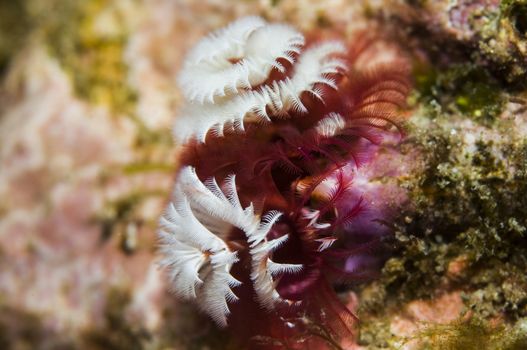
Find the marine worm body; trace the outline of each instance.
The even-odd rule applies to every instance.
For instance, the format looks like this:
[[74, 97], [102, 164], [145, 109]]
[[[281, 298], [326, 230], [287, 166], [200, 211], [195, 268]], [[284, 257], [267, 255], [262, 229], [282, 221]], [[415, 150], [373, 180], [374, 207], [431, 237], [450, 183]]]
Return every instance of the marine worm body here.
[[247, 336], [262, 335], [285, 342], [310, 329], [308, 324], [320, 325], [336, 338], [352, 336], [355, 317], [339, 301], [331, 285], [357, 282], [372, 276], [383, 259], [378, 247], [390, 230], [382, 222], [388, 219], [383, 208], [382, 189], [361, 172], [362, 167], [376, 160], [377, 149], [387, 141], [401, 136], [402, 110], [410, 87], [405, 69], [396, 64], [380, 64], [361, 71], [359, 61], [367, 60], [369, 40], [360, 40], [348, 45], [338, 41], [306, 42], [304, 35], [293, 28], [282, 24], [270, 24], [258, 17], [247, 17], [236, 21], [202, 39], [187, 55], [178, 80], [186, 101], [178, 113], [173, 133], [181, 147], [180, 166], [171, 200], [160, 222], [161, 265], [166, 267], [173, 291], [179, 297], [192, 301], [221, 327], [243, 328]]

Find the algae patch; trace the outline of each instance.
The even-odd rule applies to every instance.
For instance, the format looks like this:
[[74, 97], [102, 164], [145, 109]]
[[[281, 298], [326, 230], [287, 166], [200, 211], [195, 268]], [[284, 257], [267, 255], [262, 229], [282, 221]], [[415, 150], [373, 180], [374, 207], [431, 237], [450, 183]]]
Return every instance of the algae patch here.
[[128, 69], [123, 57], [128, 35], [128, 14], [126, 8], [117, 6], [118, 3], [107, 0], [97, 0], [81, 1], [67, 0], [55, 3], [56, 13], [42, 27], [46, 41], [52, 55], [58, 59], [67, 73], [71, 76], [76, 94], [92, 103], [106, 106], [116, 113], [132, 114], [137, 96], [135, 91], [127, 84]]
[[[413, 207], [402, 213], [396, 227], [393, 255], [384, 266], [380, 279], [360, 289], [361, 308], [359, 313], [365, 323], [361, 327], [361, 342], [371, 348], [387, 348], [393, 339], [388, 333], [381, 337], [370, 332], [388, 319], [391, 312], [395, 312], [412, 300], [421, 299], [426, 300], [450, 291], [461, 291], [465, 314], [486, 322], [497, 318], [502, 319], [503, 327], [519, 322], [527, 316], [527, 194], [527, 143], [520, 134], [515, 133], [512, 119], [496, 119], [491, 128], [472, 121], [462, 121], [454, 115], [445, 113], [434, 117], [420, 117], [410, 136], [402, 146], [402, 152], [413, 152], [418, 148], [422, 168], [419, 176], [400, 179], [400, 185], [408, 189]], [[432, 327], [429, 334], [431, 345], [422, 349], [477, 349], [474, 337], [466, 335], [473, 331], [492, 332], [488, 325], [469, 324], [464, 331], [459, 324], [445, 329], [453, 335], [449, 339], [436, 337]], [[484, 349], [521, 349], [512, 345], [481, 348]], [[467, 348], [461, 344], [473, 344]]]
[[428, 325], [410, 340], [417, 340], [419, 344], [417, 349], [438, 350], [519, 350], [527, 348], [526, 320], [519, 321], [515, 326], [506, 326], [502, 325], [494, 326], [489, 323], [477, 318], [471, 318], [467, 320], [459, 320], [446, 324]]
[[28, 14], [27, 8], [25, 3], [21, 1], [4, 0], [0, 0], [0, 76], [5, 72], [13, 56], [26, 42], [33, 26], [31, 19]]
[[469, 64], [454, 64], [444, 69], [439, 69], [421, 65], [415, 72], [417, 93], [416, 99], [425, 105], [433, 105], [442, 107], [437, 114], [446, 113], [459, 113], [485, 125], [491, 125], [504, 109], [505, 101], [499, 82], [481, 67]]

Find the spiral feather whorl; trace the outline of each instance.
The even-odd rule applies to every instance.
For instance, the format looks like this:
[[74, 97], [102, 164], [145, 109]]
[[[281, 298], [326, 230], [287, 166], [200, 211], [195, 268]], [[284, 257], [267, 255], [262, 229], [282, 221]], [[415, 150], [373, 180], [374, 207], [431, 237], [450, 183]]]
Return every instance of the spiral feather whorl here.
[[[269, 114], [278, 115], [287, 115], [288, 110], [307, 111], [301, 100], [301, 94], [305, 92], [320, 96], [319, 83], [334, 87], [334, 81], [330, 76], [345, 69], [344, 62], [334, 57], [345, 52], [344, 46], [338, 42], [327, 42], [321, 45], [303, 50], [305, 40], [303, 35], [291, 27], [283, 24], [268, 24], [258, 17], [247, 17], [234, 22], [226, 27], [213, 33], [201, 41], [187, 56], [178, 80], [186, 100], [174, 127], [174, 133], [177, 140], [183, 143], [194, 137], [204, 143], [209, 130], [221, 136], [227, 130], [244, 130], [244, 124], [248, 119], [270, 122]], [[273, 69], [283, 74], [282, 79], [266, 83]], [[285, 63], [295, 66], [291, 76], [285, 75]]]

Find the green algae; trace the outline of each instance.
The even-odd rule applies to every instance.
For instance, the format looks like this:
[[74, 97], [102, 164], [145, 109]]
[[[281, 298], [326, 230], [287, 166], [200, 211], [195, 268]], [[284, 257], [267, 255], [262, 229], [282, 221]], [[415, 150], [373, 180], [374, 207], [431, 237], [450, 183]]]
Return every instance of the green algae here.
[[388, 317], [370, 317], [361, 319], [359, 336], [358, 340], [358, 344], [367, 347], [367, 349], [375, 350], [380, 349], [391, 349], [395, 348], [398, 340], [390, 331], [390, 322]]
[[94, 104], [103, 105], [116, 113], [129, 114], [133, 112], [137, 94], [127, 83], [128, 69], [123, 57], [128, 38], [128, 15], [111, 0], [89, 0], [85, 1], [67, 0], [52, 0], [43, 2], [36, 0], [20, 1], [0, 0], [0, 74], [4, 71], [14, 56], [33, 38], [37, 41], [44, 41], [50, 52], [61, 64], [72, 80], [75, 93], [80, 97]]
[[[426, 334], [419, 334], [426, 342], [421, 349], [519, 349], [525, 346], [525, 336], [504, 337], [511, 325], [527, 317], [527, 183], [527, 141], [516, 131], [512, 116], [503, 118], [507, 101], [517, 101], [512, 88], [494, 76], [486, 65], [479, 65], [472, 62], [462, 62], [441, 66], [425, 64], [417, 65], [414, 71], [416, 90], [410, 101], [421, 113], [408, 126], [408, 137], [400, 147], [403, 154], [420, 154], [420, 169], [417, 176], [400, 178], [399, 183], [410, 195], [411, 207], [401, 212], [395, 226], [394, 249], [392, 257], [385, 264], [380, 279], [359, 288], [361, 328], [359, 341], [369, 349], [396, 349], [401, 340], [389, 332], [390, 317], [408, 302], [418, 299], [427, 299], [452, 290], [461, 290], [465, 310], [482, 322], [455, 323], [448, 326], [430, 325]], [[484, 322], [496, 317], [504, 319], [503, 327], [496, 330]], [[463, 268], [453, 276], [449, 268], [461, 259], [464, 263]], [[472, 143], [467, 146], [467, 133], [471, 134]], [[507, 339], [508, 343], [499, 343], [497, 339]], [[463, 130], [467, 125], [473, 130]]]
[[459, 113], [486, 125], [491, 125], [503, 110], [506, 101], [499, 82], [483, 68], [469, 63], [453, 64], [447, 68], [439, 69], [428, 66], [418, 66], [414, 73], [416, 82], [417, 100], [420, 104], [441, 106], [441, 113]]
[[[164, 198], [167, 194], [161, 190], [144, 190], [144, 189], [129, 193], [112, 201], [105, 202], [105, 207], [99, 215], [93, 220], [101, 227], [101, 241], [105, 242], [116, 236], [119, 238], [119, 246], [121, 251], [128, 255], [134, 254], [140, 247], [141, 242], [137, 242], [137, 231], [142, 225], [147, 225], [154, 231], [157, 226], [157, 221], [145, 221], [140, 212], [141, 205], [148, 199], [157, 197]], [[152, 241], [145, 245], [148, 250], [152, 249]], [[158, 171], [158, 169], [154, 169], [151, 171]]]
[[[496, 79], [512, 88], [524, 88], [526, 84], [524, 78], [527, 73], [527, 47], [526, 32], [527, 2], [523, 0], [511, 0], [503, 1], [499, 4], [481, 1], [470, 2], [439, 0], [440, 6], [432, 6], [430, 1], [404, 1], [412, 9], [394, 6], [394, 12], [388, 11], [389, 15], [382, 18], [391, 32], [387, 35], [393, 36], [404, 46], [416, 49], [421, 53], [426, 52], [429, 59], [436, 69], [448, 69], [451, 64], [466, 64], [473, 67], [482, 67]], [[444, 8], [446, 12], [433, 12], [438, 8]]]
[[512, 326], [500, 325], [494, 326], [490, 323], [477, 318], [469, 318], [468, 320], [462, 319], [446, 324], [438, 324], [428, 325], [409, 340], [416, 340], [419, 344], [416, 349], [425, 350], [517, 350], [525, 349], [527, 346], [526, 320], [519, 321], [516, 325]]
[[525, 85], [524, 77], [527, 72], [527, 44], [525, 40], [524, 22], [522, 20], [526, 14], [526, 7], [527, 2], [524, 0], [506, 0], [501, 2], [498, 11], [489, 10], [482, 14], [489, 19], [479, 28], [474, 28], [477, 32], [477, 43], [479, 50], [480, 58], [476, 53], [472, 56], [477, 59], [482, 58], [488, 60], [493, 63], [496, 73], [504, 77], [508, 83], [515, 84]]
[[[76, 94], [91, 103], [106, 106], [115, 112], [129, 114], [133, 112], [137, 94], [127, 83], [128, 69], [123, 56], [127, 41], [128, 33], [126, 14], [121, 11], [108, 0], [96, 0], [82, 1], [66, 0], [58, 2], [56, 7], [57, 13], [42, 26], [45, 40], [53, 56], [59, 60], [65, 70], [71, 77]], [[107, 23], [101, 25], [102, 15]]]
[[220, 329], [213, 324], [210, 320], [205, 318], [196, 310], [195, 306], [188, 304], [179, 303], [176, 307], [169, 305], [163, 313], [164, 324], [157, 335], [159, 338], [157, 349], [178, 349], [199, 350], [206, 349], [229, 350], [236, 350], [240, 348], [228, 343], [233, 339], [224, 329]]
[[59, 333], [47, 327], [42, 316], [37, 313], [17, 308], [9, 305], [5, 305], [4, 301], [0, 300], [0, 349], [24, 350], [35, 349], [56, 349], [67, 350], [76, 348], [74, 340], [69, 338], [66, 334]]
[[[386, 263], [378, 280], [357, 288], [361, 302], [358, 313], [361, 320], [359, 343], [370, 349], [397, 349], [402, 340], [390, 333], [390, 323], [406, 304], [417, 299], [427, 300], [452, 291], [461, 291], [465, 320], [446, 325], [430, 325], [416, 336], [424, 340], [420, 349], [526, 349], [526, 329], [516, 325], [524, 325], [527, 314], [527, 183], [527, 142], [517, 130], [511, 113], [523, 113], [525, 103], [521, 97], [525, 87], [524, 79], [527, 68], [523, 46], [526, 42], [522, 25], [526, 1], [504, 1], [499, 7], [488, 6], [467, 22], [474, 35], [468, 40], [416, 20], [398, 38], [405, 38], [403, 45], [412, 53], [418, 52], [414, 67], [415, 90], [409, 101], [417, 111], [408, 126], [407, 138], [401, 146], [401, 152], [419, 164], [415, 176], [401, 177], [398, 184], [408, 191], [410, 206], [402, 211], [394, 226], [393, 255]], [[426, 11], [425, 2], [408, 2], [418, 11]], [[510, 110], [508, 103], [518, 101], [520, 108], [515, 112]], [[400, 17], [394, 24], [409, 23]], [[422, 59], [422, 52], [428, 53], [428, 59]], [[500, 319], [498, 327], [490, 321]]]
[[5, 72], [15, 53], [23, 47], [31, 32], [33, 24], [29, 16], [25, 2], [21, 1], [4, 0], [0, 0], [0, 76]]
[[[409, 191], [412, 207], [402, 213], [395, 226], [396, 230], [393, 257], [386, 262], [379, 280], [360, 288], [361, 308], [359, 314], [363, 319], [361, 340], [371, 348], [390, 343], [391, 337], [385, 332], [380, 335], [372, 335], [379, 324], [385, 324], [391, 312], [413, 300], [430, 298], [450, 290], [461, 290], [466, 311], [483, 321], [502, 316], [506, 323], [515, 322], [527, 316], [527, 182], [527, 142], [512, 132], [513, 122], [507, 119], [495, 120], [491, 129], [477, 124], [476, 130], [497, 135], [508, 135], [507, 138], [487, 138], [471, 130], [474, 141], [469, 152], [465, 140], [467, 132], [461, 128], [453, 115], [444, 113], [413, 129], [402, 147], [402, 153], [420, 152], [423, 167], [418, 176], [400, 179], [400, 185]], [[431, 349], [472, 349], [459, 345], [439, 346], [432, 337]], [[461, 258], [464, 263], [462, 270], [453, 276], [449, 267]], [[494, 347], [498, 349], [515, 349], [515, 347]]]
[[150, 339], [150, 334], [143, 328], [134, 323], [130, 322], [126, 319], [126, 311], [131, 302], [131, 293], [130, 289], [123, 287], [113, 287], [107, 292], [106, 305], [104, 312], [103, 322], [97, 325], [93, 328], [87, 329], [83, 332], [81, 339], [82, 339], [83, 347], [95, 350], [100, 349], [116, 350], [123, 349], [138, 350], [145, 349]]
[[470, 316], [461, 318], [445, 324], [429, 323], [423, 322], [418, 325], [419, 329], [410, 337], [397, 336], [391, 333], [388, 319], [379, 319], [367, 320], [361, 329], [359, 344], [371, 350], [394, 349], [404, 349], [406, 345], [417, 350], [521, 350], [527, 348], [527, 319], [520, 319], [514, 324], [497, 323]]
[[[403, 266], [418, 275], [422, 273], [431, 273], [426, 279], [433, 276], [442, 277], [450, 260], [462, 254], [467, 256], [474, 269], [474, 273], [481, 268], [502, 266], [496, 261], [491, 263], [492, 259], [496, 259], [502, 264], [506, 264], [517, 256], [519, 266], [527, 266], [522, 256], [526, 256], [525, 237], [524, 235], [527, 215], [526, 199], [527, 191], [526, 165], [524, 155], [527, 150], [525, 141], [513, 141], [497, 145], [492, 141], [476, 140], [474, 145], [475, 149], [473, 154], [462, 154], [462, 146], [463, 129], [453, 135], [451, 127], [443, 127], [436, 122], [430, 126], [435, 130], [418, 135], [418, 143], [426, 159], [424, 171], [415, 183], [402, 184], [409, 189], [416, 208], [405, 216], [406, 222], [399, 225], [398, 240], [411, 257]], [[431, 283], [424, 281], [417, 281], [418, 285]], [[416, 276], [411, 276], [409, 280], [415, 280]], [[526, 277], [519, 276], [518, 282]], [[499, 155], [507, 155], [504, 159]], [[504, 133], [507, 126], [503, 125]]]

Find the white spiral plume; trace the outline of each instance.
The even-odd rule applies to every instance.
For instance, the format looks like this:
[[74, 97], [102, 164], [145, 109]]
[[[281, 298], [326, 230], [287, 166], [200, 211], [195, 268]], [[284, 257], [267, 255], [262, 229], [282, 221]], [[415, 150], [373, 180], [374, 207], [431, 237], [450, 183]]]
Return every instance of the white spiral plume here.
[[[328, 42], [304, 49], [305, 41], [303, 35], [290, 26], [279, 24], [269, 24], [259, 17], [247, 17], [236, 21], [202, 39], [186, 57], [178, 81], [186, 101], [179, 113], [174, 128], [175, 137], [181, 144], [194, 137], [204, 143], [207, 133], [211, 131], [220, 136], [227, 130], [244, 131], [244, 122], [253, 121], [271, 121], [271, 116], [287, 116], [287, 111], [294, 110], [300, 112], [307, 111], [301, 100], [301, 95], [307, 92], [322, 99], [320, 83], [336, 88], [332, 75], [342, 72], [345, 68], [344, 62], [336, 57], [344, 53], [344, 46], [338, 42]], [[284, 61], [291, 63], [294, 67], [291, 73], [280, 80], [266, 83], [273, 69], [285, 74]]]
[[232, 266], [238, 261], [237, 253], [228, 246], [228, 234], [235, 227], [243, 231], [246, 235], [250, 250], [252, 269], [251, 276], [258, 299], [265, 308], [272, 309], [277, 302], [285, 302], [275, 290], [273, 276], [280, 274], [298, 272], [302, 265], [274, 263], [271, 259], [271, 253], [286, 241], [287, 235], [268, 241], [266, 236], [282, 213], [272, 211], [262, 218], [254, 213], [253, 205], [243, 208], [239, 200], [234, 176], [227, 177], [222, 189], [213, 177], [203, 183], [198, 177], [194, 168], [187, 166], [182, 169], [175, 187], [173, 198], [160, 222], [160, 251], [164, 257], [159, 264], [168, 271], [172, 289], [182, 299], [196, 301], [202, 311], [208, 314], [220, 326], [226, 326], [229, 313], [228, 303], [239, 300], [231, 289], [242, 284], [230, 274]]

